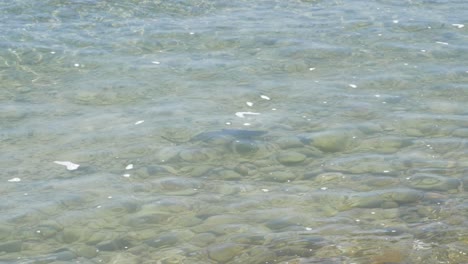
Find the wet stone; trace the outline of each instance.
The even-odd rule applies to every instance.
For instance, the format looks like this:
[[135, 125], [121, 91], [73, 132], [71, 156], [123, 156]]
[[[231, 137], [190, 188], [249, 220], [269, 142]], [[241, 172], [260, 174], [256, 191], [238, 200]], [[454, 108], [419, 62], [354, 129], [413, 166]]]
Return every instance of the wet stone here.
[[275, 248], [274, 252], [279, 256], [292, 256], [307, 257], [315, 255], [316, 250], [324, 246], [325, 242], [323, 238], [319, 237], [309, 236], [311, 237], [302, 237], [292, 238], [294, 237], [289, 238], [285, 237], [286, 238], [280, 238], [275, 241], [272, 241], [273, 244], [275, 244]]
[[297, 152], [289, 151], [284, 151], [277, 154], [277, 159], [281, 164], [289, 166], [289, 165], [293, 165], [298, 164], [302, 162], [306, 159], [306, 156], [303, 154]]
[[223, 263], [224, 263], [232, 259], [239, 254], [245, 248], [241, 245], [240, 245], [232, 243], [225, 243], [223, 244], [219, 244], [212, 246], [211, 245], [208, 249], [208, 255], [210, 259]]
[[179, 153], [178, 149], [173, 147], [165, 147], [167, 148], [162, 148], [157, 155], [157, 157], [160, 161], [165, 162], [167, 162], [176, 159], [177, 156], [178, 158]]
[[39, 257], [32, 262], [33, 263], [56, 263], [61, 261], [68, 262], [76, 258], [76, 257], [75, 253], [67, 249], [62, 249], [58, 250], [53, 253], [43, 256]]
[[277, 218], [279, 219], [274, 219], [270, 220], [265, 223], [265, 226], [272, 230], [278, 230], [292, 226], [294, 226], [298, 225], [289, 218]]
[[417, 202], [421, 200], [424, 196], [424, 192], [408, 189], [400, 189], [396, 190], [392, 190], [384, 192], [381, 196], [388, 198], [388, 199], [398, 203], [399, 204], [403, 204]]
[[60, 236], [61, 240], [65, 243], [72, 243], [79, 240], [81, 235], [81, 231], [76, 229], [69, 229], [67, 228], [62, 232]]
[[92, 258], [98, 255], [97, 248], [96, 248], [92, 246], [81, 244], [77, 244], [79, 245], [75, 245], [70, 249], [74, 251], [76, 255], [80, 257], [91, 258]]
[[208, 165], [196, 164], [198, 165], [193, 165], [184, 167], [180, 169], [180, 172], [184, 174], [184, 175], [188, 175], [191, 177], [201, 177], [205, 176], [210, 173], [210, 172], [213, 168], [213, 167]]
[[126, 252], [122, 252], [122, 253], [113, 254], [111, 258], [109, 259], [107, 263], [118, 264], [137, 264], [141, 263], [141, 260], [138, 259], [138, 257], [132, 254]]
[[14, 241], [9, 241], [1, 243], [0, 244], [0, 252], [12, 253], [13, 252], [18, 252], [22, 250], [22, 246], [23, 242], [19, 240], [12, 240]]
[[356, 174], [369, 173], [382, 173], [385, 171], [393, 171], [395, 165], [380, 157], [369, 155], [370, 156], [356, 157], [358, 158], [350, 157], [343, 157], [332, 162], [325, 164], [325, 169], [331, 171], [339, 171], [343, 172]]
[[208, 245], [213, 243], [216, 239], [216, 237], [214, 234], [210, 233], [200, 233], [193, 237], [192, 242], [193, 245], [201, 247], [204, 247]]
[[242, 234], [232, 237], [232, 241], [233, 241], [240, 244], [257, 245], [261, 245], [265, 243], [266, 239], [264, 235], [260, 234], [252, 234], [248, 233], [250, 234]]
[[231, 150], [235, 153], [242, 155], [254, 154], [255, 153], [258, 151], [258, 147], [255, 141], [251, 140], [243, 139], [238, 139], [240, 140], [235, 140], [231, 142]]
[[455, 136], [459, 137], [468, 138], [468, 128], [461, 128], [459, 129], [455, 129], [457, 130], [453, 131], [452, 135]]
[[0, 226], [0, 241], [4, 240], [11, 235], [12, 231], [10, 230], [13, 228], [5, 225], [1, 225], [3, 226]]
[[312, 140], [312, 145], [325, 152], [337, 152], [345, 150], [348, 147], [350, 138], [351, 138], [348, 132], [344, 130], [338, 130], [334, 131], [330, 131], [318, 133], [313, 135]]
[[379, 193], [375, 192], [368, 192], [370, 193], [365, 193], [351, 196], [344, 200], [343, 208], [340, 209], [346, 210], [352, 208], [377, 208], [381, 207], [384, 202], [386, 201], [385, 198], [381, 197]]
[[275, 171], [273, 172], [268, 173], [263, 177], [261, 177], [265, 180], [277, 182], [286, 182], [293, 181], [295, 178], [296, 180], [296, 176], [293, 172], [287, 171]]
[[[240, 256], [240, 261], [244, 260], [243, 261], [242, 263], [273, 263], [277, 262], [277, 257], [275, 253], [267, 247], [261, 246], [255, 246], [246, 250], [247, 255], [246, 253], [244, 256], [244, 254]], [[245, 260], [241, 259], [245, 256], [246, 256]], [[291, 263], [293, 262], [288, 262]]]
[[155, 238], [145, 241], [145, 245], [146, 244], [149, 246], [156, 248], [158, 248], [166, 246], [170, 246], [176, 244], [178, 241], [176, 234], [163, 234]]
[[416, 174], [408, 179], [406, 182], [410, 187], [423, 190], [443, 191], [447, 191], [456, 190], [461, 186], [461, 180], [457, 179], [429, 174]]
[[118, 238], [111, 240], [103, 241], [97, 244], [96, 247], [101, 251], [111, 251], [122, 250], [130, 248], [132, 245], [131, 241], [129, 239], [125, 238]]
[[220, 171], [216, 171], [215, 174], [217, 179], [228, 180], [237, 180], [242, 179], [242, 175], [232, 170], [218, 170]]
[[129, 217], [125, 220], [125, 224], [134, 227], [141, 227], [145, 225], [153, 225], [165, 223], [167, 222], [171, 215], [170, 214], [156, 213], [146, 213], [148, 214], [143, 214], [133, 215]]
[[59, 225], [55, 223], [51, 223], [49, 224], [44, 224], [37, 227], [37, 231], [36, 233], [43, 238], [50, 238], [56, 235], [61, 231], [62, 231], [62, 227]]
[[282, 137], [275, 142], [281, 149], [298, 148], [303, 147], [304, 145], [303, 140], [297, 137]]
[[378, 137], [380, 138], [374, 138], [365, 140], [361, 142], [359, 148], [362, 149], [368, 150], [372, 150], [379, 153], [393, 153], [411, 145], [412, 141], [408, 139], [403, 139], [394, 137], [390, 137], [384, 138]]
[[178, 178], [175, 177], [171, 178], [167, 178], [159, 180], [157, 186], [161, 189], [159, 190], [163, 192], [166, 194], [175, 195], [179, 195], [183, 196], [196, 194], [198, 191], [198, 189], [202, 187], [199, 183], [198, 181], [190, 179], [184, 178]]
[[214, 156], [212, 152], [207, 149], [200, 149], [196, 148], [194, 149], [185, 149], [180, 151], [179, 153], [179, 157], [183, 160], [189, 162], [198, 162], [205, 161], [209, 160], [212, 156]]
[[234, 171], [244, 176], [251, 175], [255, 174], [256, 172], [256, 167], [254, 164], [248, 163], [242, 163], [235, 166]]

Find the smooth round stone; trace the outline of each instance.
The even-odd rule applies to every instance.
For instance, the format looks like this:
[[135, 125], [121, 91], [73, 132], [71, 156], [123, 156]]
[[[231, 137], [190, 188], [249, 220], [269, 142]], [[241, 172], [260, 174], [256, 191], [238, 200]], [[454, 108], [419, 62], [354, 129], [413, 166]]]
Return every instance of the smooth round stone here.
[[203, 222], [201, 219], [194, 216], [183, 216], [181, 217], [175, 218], [172, 223], [176, 226], [189, 227], [197, 226]]
[[244, 176], [251, 175], [255, 174], [257, 169], [255, 165], [250, 163], [239, 163], [234, 169], [234, 171]]
[[171, 147], [165, 147], [160, 150], [157, 155], [157, 159], [162, 162], [167, 162], [176, 158], [179, 154], [179, 152], [177, 148]]
[[370, 155], [353, 158], [347, 157], [339, 158], [329, 163], [325, 164], [325, 169], [331, 171], [338, 171], [355, 174], [368, 173], [382, 173], [385, 171], [393, 171], [393, 164], [381, 158]]
[[379, 208], [385, 202], [385, 198], [381, 197], [378, 193], [374, 193], [370, 192], [372, 193], [367, 193], [353, 196], [349, 197], [344, 201], [342, 210], [343, 209], [358, 208]]
[[120, 253], [113, 254], [111, 258], [109, 259], [107, 263], [118, 264], [137, 264], [141, 263], [141, 259], [140, 259], [136, 256], [130, 253], [124, 252], [118, 252]]
[[175, 195], [185, 196], [189, 195], [193, 195], [197, 193], [199, 188], [202, 187], [197, 181], [191, 179], [181, 178], [177, 178], [173, 177], [175, 178], [167, 178], [163, 179], [158, 182], [158, 186], [162, 192], [166, 194]]
[[297, 152], [289, 151], [285, 151], [277, 154], [277, 159], [281, 164], [286, 165], [294, 165], [303, 162], [306, 158], [307, 157], [303, 154]]
[[289, 218], [281, 218], [277, 219], [274, 219], [270, 220], [265, 223], [265, 226], [272, 230], [277, 230], [285, 228], [292, 226], [296, 226], [297, 224]]
[[361, 149], [368, 150], [372, 150], [381, 153], [393, 153], [398, 151], [412, 144], [412, 141], [408, 139], [404, 139], [393, 137], [389, 137], [385, 138], [374, 138], [365, 140], [361, 142], [359, 148]]
[[204, 149], [184, 149], [179, 152], [179, 157], [183, 160], [189, 162], [198, 162], [205, 161], [210, 159], [210, 154], [208, 150]]
[[124, 220], [125, 224], [134, 227], [141, 227], [147, 225], [157, 225], [167, 223], [171, 216], [170, 214], [160, 213], [158, 213], [154, 212], [156, 213], [152, 213], [133, 215]]
[[192, 244], [199, 247], [204, 247], [215, 242], [216, 238], [216, 237], [214, 234], [210, 233], [201, 233], [196, 235], [195, 235], [192, 240]]
[[9, 241], [1, 243], [0, 244], [0, 252], [8, 252], [6, 253], [18, 252], [22, 250], [22, 248], [23, 242], [20, 240], [12, 240], [14, 241]]
[[195, 164], [197, 165], [192, 165], [183, 167], [180, 169], [180, 173], [184, 175], [189, 175], [192, 177], [202, 177], [207, 175], [213, 168], [212, 166], [200, 164]]
[[80, 257], [91, 258], [95, 257], [98, 253], [96, 248], [94, 247], [83, 244], [76, 244], [78, 245], [74, 245], [71, 249], [76, 255]]
[[168, 234], [164, 234], [156, 238], [145, 241], [145, 243], [149, 246], [156, 248], [159, 248], [165, 246], [170, 246], [176, 244], [178, 241], [177, 235], [175, 234], [170, 233]]
[[155, 210], [166, 212], [177, 213], [187, 212], [191, 210], [191, 206], [189, 202], [182, 198], [176, 197], [168, 197], [157, 201], [157, 203], [146, 206], [145, 209], [150, 208], [148, 207], [154, 206]]
[[283, 138], [279, 138], [275, 143], [282, 149], [295, 148], [299, 148], [304, 146], [304, 145], [301, 139], [297, 137], [281, 137]]
[[239, 140], [235, 140], [231, 142], [231, 150], [235, 153], [242, 155], [252, 154], [258, 151], [258, 147], [255, 141], [242, 139]]
[[68, 228], [64, 230], [60, 236], [61, 240], [65, 243], [69, 244], [79, 240], [81, 235], [81, 231], [77, 229], [69, 228]]
[[420, 201], [424, 196], [424, 192], [408, 189], [401, 189], [397, 190], [394, 190], [386, 192], [381, 196], [387, 197], [393, 201], [394, 201], [400, 204], [411, 203]]
[[12, 231], [13, 227], [10, 227], [6, 225], [2, 225], [1, 227], [0, 225], [0, 241], [6, 240], [6, 238], [10, 236], [12, 233]]
[[235, 225], [243, 222], [243, 220], [239, 217], [231, 215], [216, 215], [208, 218], [201, 224], [191, 229], [195, 232], [201, 233], [212, 232], [214, 228], [219, 226], [226, 225], [224, 226]]
[[265, 243], [266, 239], [264, 235], [260, 234], [245, 233], [243, 234], [239, 234], [232, 238], [232, 242], [233, 241], [240, 244], [257, 245], [262, 245]]
[[[245, 260], [242, 262], [238, 262], [241, 263], [273, 263], [277, 262], [277, 257], [275, 253], [269, 248], [265, 246], [253, 246], [255, 247], [250, 247], [247, 254], [243, 254], [241, 257], [245, 256]], [[294, 263], [292, 262], [285, 262], [288, 263]]]
[[459, 129], [455, 129], [457, 130], [453, 131], [452, 135], [455, 136], [459, 137], [468, 138], [468, 128], [461, 128]]
[[95, 246], [101, 251], [111, 251], [122, 250], [127, 249], [132, 246], [132, 245], [131, 241], [127, 238], [118, 238], [114, 239], [100, 242]]
[[319, 175], [315, 177], [315, 181], [322, 184], [327, 183], [331, 183], [340, 182], [347, 178], [346, 177], [345, 174], [338, 172], [325, 172], [327, 173], [322, 173]]
[[266, 180], [277, 182], [286, 182], [291, 181], [296, 179], [296, 175], [292, 172], [288, 171], [275, 171], [267, 174], [263, 179]]
[[224, 263], [232, 259], [236, 256], [240, 254], [244, 248], [242, 245], [240, 245], [232, 243], [225, 243], [223, 244], [219, 244], [212, 246], [208, 248], [208, 255], [210, 259], [223, 263]]
[[37, 234], [41, 236], [43, 238], [50, 238], [58, 234], [63, 229], [59, 224], [55, 223], [51, 223], [47, 224], [41, 225], [37, 227]]
[[345, 150], [349, 144], [350, 136], [348, 132], [344, 130], [337, 130], [335, 131], [330, 131], [318, 133], [314, 134], [312, 141], [312, 145], [325, 152], [337, 152]]
[[232, 170], [222, 170], [216, 172], [216, 177], [217, 179], [228, 180], [238, 180], [242, 179], [242, 175]]
[[452, 178], [428, 174], [418, 174], [420, 175], [415, 175], [411, 177], [407, 180], [407, 183], [410, 187], [423, 190], [444, 191], [457, 190], [461, 184], [461, 180]]

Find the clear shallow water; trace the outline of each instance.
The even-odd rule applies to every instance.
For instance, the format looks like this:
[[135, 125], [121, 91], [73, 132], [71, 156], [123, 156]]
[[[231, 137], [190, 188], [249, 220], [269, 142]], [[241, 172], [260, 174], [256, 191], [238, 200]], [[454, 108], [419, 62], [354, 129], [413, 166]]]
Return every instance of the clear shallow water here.
[[[467, 14], [464, 1], [352, 1], [239, 1], [231, 4], [224, 1], [120, 1], [116, 3], [104, 1], [1, 1], [0, 101], [0, 160], [1, 172], [0, 260], [7, 263], [462, 263], [468, 262], [467, 204], [468, 122]], [[69, 161], [81, 166], [73, 171], [53, 161]]]

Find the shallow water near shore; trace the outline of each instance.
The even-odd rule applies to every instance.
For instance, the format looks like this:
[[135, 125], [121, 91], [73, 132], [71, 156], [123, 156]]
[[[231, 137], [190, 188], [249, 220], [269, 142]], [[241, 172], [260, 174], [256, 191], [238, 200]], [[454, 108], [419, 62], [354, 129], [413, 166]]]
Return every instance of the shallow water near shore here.
[[133, 1], [57, 0], [38, 3], [23, 0], [1, 1], [0, 74], [0, 197], [0, 263], [307, 263], [468, 263], [468, 106], [468, 16], [464, 1], [267, 1]]

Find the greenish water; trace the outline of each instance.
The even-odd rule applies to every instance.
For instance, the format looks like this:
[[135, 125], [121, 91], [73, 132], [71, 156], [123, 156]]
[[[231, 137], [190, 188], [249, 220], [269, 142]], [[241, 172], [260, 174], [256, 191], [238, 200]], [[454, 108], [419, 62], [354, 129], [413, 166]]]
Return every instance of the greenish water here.
[[0, 263], [350, 263], [468, 263], [468, 106], [468, 17], [465, 0], [393, 1], [142, 1], [52, 0], [46, 1], [0, 0], [0, 199]]

